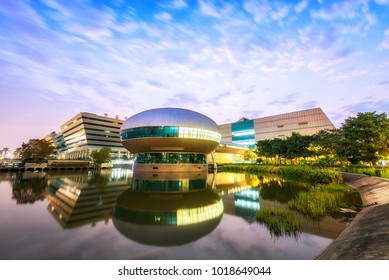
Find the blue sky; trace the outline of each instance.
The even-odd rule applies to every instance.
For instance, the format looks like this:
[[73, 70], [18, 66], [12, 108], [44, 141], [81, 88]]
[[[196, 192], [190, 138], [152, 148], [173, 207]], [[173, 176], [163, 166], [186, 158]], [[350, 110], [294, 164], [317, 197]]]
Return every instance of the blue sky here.
[[1, 95], [0, 116], [0, 149], [8, 146], [12, 150], [32, 138], [41, 138], [53, 131], [59, 131], [61, 125], [79, 112], [89, 112], [125, 118], [144, 110], [159, 107], [181, 107], [197, 111], [210, 117], [220, 124], [235, 121], [242, 117], [255, 118], [320, 106], [335, 125], [339, 126], [346, 118], [360, 112], [375, 111], [379, 113], [389, 112], [389, 0], [315, 1], [283, 1], [249, 0], [244, 1], [174, 0], [170, 1], [120, 0], [109, 1], [71, 0], [0, 0], [0, 91]]

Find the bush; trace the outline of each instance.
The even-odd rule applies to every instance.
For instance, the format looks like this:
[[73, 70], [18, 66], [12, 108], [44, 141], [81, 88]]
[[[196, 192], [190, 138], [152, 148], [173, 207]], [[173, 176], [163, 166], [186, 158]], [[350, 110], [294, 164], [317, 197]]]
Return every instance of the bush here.
[[341, 176], [337, 171], [329, 169], [324, 169], [316, 168], [308, 166], [273, 166], [251, 165], [224, 165], [223, 168], [224, 171], [242, 172], [257, 173], [264, 173], [277, 174], [286, 177], [286, 178], [302, 180], [312, 183], [317, 184], [323, 184], [338, 183], [342, 182]]

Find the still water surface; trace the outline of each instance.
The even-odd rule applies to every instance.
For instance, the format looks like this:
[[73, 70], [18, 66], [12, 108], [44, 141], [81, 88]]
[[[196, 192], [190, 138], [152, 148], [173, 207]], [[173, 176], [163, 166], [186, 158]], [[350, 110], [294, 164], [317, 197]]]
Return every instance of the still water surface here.
[[[293, 260], [313, 259], [317, 255], [342, 232], [348, 222], [344, 219], [335, 219], [328, 216], [318, 223], [295, 212], [290, 212], [301, 224], [301, 232], [291, 236], [274, 236], [267, 227], [257, 222], [254, 214], [261, 208], [283, 209], [289, 211], [284, 195], [292, 195], [295, 188], [292, 183], [272, 177], [261, 177], [236, 173], [203, 174], [191, 173], [153, 174], [147, 173], [133, 174], [131, 170], [113, 169], [97, 174], [90, 172], [48, 172], [0, 173], [0, 259], [184, 259], [236, 259]], [[266, 195], [260, 193], [258, 186], [266, 187]]]

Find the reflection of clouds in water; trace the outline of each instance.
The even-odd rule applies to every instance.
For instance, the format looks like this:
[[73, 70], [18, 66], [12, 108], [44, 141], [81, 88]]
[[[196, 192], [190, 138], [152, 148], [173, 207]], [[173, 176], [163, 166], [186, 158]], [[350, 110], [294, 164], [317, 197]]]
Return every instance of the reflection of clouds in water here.
[[217, 229], [212, 233], [195, 244], [193, 248], [198, 249], [200, 254], [199, 258], [212, 259], [313, 259], [316, 254], [323, 248], [331, 242], [331, 240], [302, 233], [298, 242], [292, 238], [280, 238], [275, 240], [270, 237], [268, 230], [264, 227], [254, 222], [248, 226], [246, 221], [238, 217], [228, 215], [224, 215], [222, 221]]
[[[267, 229], [255, 222], [249, 224], [243, 218], [223, 213], [223, 218], [219, 224], [212, 232], [196, 241], [180, 246], [158, 247], [143, 245], [128, 239], [117, 231], [111, 219], [107, 223], [100, 221], [93, 226], [88, 224], [70, 229], [63, 230], [47, 211], [48, 200], [44, 202], [37, 202], [33, 205], [19, 207], [13, 202], [7, 212], [0, 215], [11, 215], [10, 217], [18, 217], [11, 226], [0, 230], [3, 241], [0, 245], [0, 258], [15, 259], [133, 259], [137, 260], [148, 259], [157, 259], [164, 260], [175, 259], [179, 260], [192, 259], [260, 259], [312, 259], [318, 255], [332, 240], [311, 234], [302, 233], [298, 242], [293, 238], [272, 239]], [[0, 192], [8, 197], [12, 196], [10, 187], [7, 192]]]

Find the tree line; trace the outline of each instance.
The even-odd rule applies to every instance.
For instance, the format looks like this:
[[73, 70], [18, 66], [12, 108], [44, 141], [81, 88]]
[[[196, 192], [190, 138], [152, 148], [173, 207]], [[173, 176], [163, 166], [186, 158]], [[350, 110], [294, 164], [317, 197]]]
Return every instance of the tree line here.
[[358, 113], [356, 117], [350, 117], [346, 119], [338, 129], [328, 130], [323, 130], [313, 135], [308, 136], [293, 132], [291, 136], [283, 139], [278, 138], [265, 140], [261, 140], [256, 143], [256, 153], [260, 157], [256, 160], [260, 162], [267, 161], [271, 161], [278, 164], [286, 163], [299, 163], [305, 159], [314, 159], [326, 165], [331, 164], [339, 163], [343, 164], [348, 162], [352, 164], [368, 163], [374, 165], [380, 160], [385, 159], [389, 159], [389, 120], [386, 113], [378, 114], [375, 112], [367, 112], [365, 113]]
[[[378, 114], [375, 112], [368, 112], [364, 113], [358, 113], [357, 116], [347, 118], [338, 129], [328, 130], [323, 130], [313, 135], [302, 135], [293, 131], [291, 136], [282, 139], [278, 138], [273, 139], [261, 140], [256, 143], [256, 150], [247, 152], [245, 156], [251, 160], [257, 157], [257, 162], [265, 162], [281, 164], [286, 163], [296, 164], [301, 163], [302, 160], [313, 159], [326, 165], [338, 163], [343, 164], [347, 162], [353, 164], [364, 163], [375, 164], [382, 159], [389, 159], [389, 120], [386, 113]], [[20, 158], [26, 161], [39, 162], [44, 162], [56, 149], [49, 142], [42, 139], [32, 139], [27, 143], [23, 143], [22, 146], [15, 151], [15, 157]], [[111, 159], [111, 149], [108, 147], [104, 147], [97, 151], [93, 151], [90, 156], [94, 162], [99, 163], [106, 162]]]

